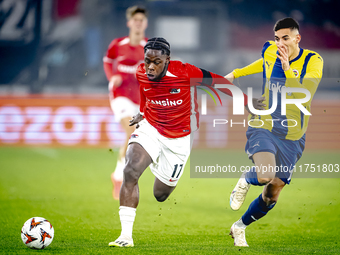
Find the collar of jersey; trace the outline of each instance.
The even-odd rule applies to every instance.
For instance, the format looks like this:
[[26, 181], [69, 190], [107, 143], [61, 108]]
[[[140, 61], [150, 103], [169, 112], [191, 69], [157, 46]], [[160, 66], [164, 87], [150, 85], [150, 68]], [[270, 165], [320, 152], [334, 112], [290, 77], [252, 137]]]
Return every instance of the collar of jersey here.
[[297, 57], [290, 61], [289, 60], [290, 65], [291, 63], [296, 61], [297, 60], [301, 57], [303, 53], [303, 49], [301, 48], [300, 47], [300, 51]]

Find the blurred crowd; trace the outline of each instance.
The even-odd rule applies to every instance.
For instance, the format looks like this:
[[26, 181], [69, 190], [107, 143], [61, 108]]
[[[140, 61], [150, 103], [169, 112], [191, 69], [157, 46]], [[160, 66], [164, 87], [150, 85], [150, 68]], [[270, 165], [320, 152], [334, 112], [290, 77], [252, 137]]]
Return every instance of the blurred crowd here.
[[[0, 88], [6, 86], [25, 85], [31, 93], [47, 92], [48, 88], [59, 88], [66, 87], [75, 93], [81, 93], [83, 89], [90, 88], [105, 91], [107, 84], [102, 65], [102, 59], [111, 39], [127, 35], [125, 12], [126, 8], [135, 4], [144, 5], [149, 11], [149, 26], [145, 35], [149, 38], [158, 35], [160, 30], [171, 43], [171, 31], [161, 31], [165, 26], [160, 24], [168, 22], [170, 17], [191, 17], [198, 25], [197, 37], [200, 43], [185, 48], [177, 47], [173, 52], [173, 57], [181, 55], [183, 61], [190, 62], [221, 74], [235, 67], [255, 58], [265, 41], [273, 39], [272, 27], [276, 20], [289, 15], [300, 22], [302, 38], [301, 47], [318, 50], [325, 60], [325, 75], [332, 78], [337, 77], [340, 73], [338, 60], [340, 55], [340, 20], [337, 13], [340, 8], [339, 0], [294, 0], [278, 1], [266, 0], [260, 1], [238, 0], [156, 1], [72, 0], [1, 0], [0, 5], [0, 49], [1, 53], [0, 66], [3, 71], [0, 75]], [[330, 65], [326, 64], [328, 57]]]

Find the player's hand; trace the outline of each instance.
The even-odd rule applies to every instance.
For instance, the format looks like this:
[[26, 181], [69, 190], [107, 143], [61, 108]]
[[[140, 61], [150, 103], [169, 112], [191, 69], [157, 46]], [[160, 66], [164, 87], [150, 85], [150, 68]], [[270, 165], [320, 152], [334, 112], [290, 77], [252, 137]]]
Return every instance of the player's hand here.
[[285, 71], [289, 70], [290, 66], [289, 61], [289, 54], [288, 47], [285, 45], [279, 45], [278, 48], [279, 54], [277, 54], [277, 56], [281, 61], [282, 67], [284, 71]]
[[[262, 103], [265, 101], [265, 97], [260, 97], [262, 98], [254, 98], [252, 99], [253, 105], [254, 108], [258, 110], [265, 110], [266, 104]], [[254, 117], [256, 117], [256, 115], [251, 112], [248, 107], [248, 105], [245, 106], [245, 107], [248, 112]]]
[[122, 83], [123, 79], [122, 81], [122, 76], [118, 74], [119, 75], [113, 75], [110, 80], [109, 83], [109, 90], [113, 90], [111, 89], [115, 88], [119, 87]]
[[265, 110], [266, 104], [262, 102], [266, 101], [265, 100], [265, 97], [260, 97], [262, 98], [253, 98], [253, 105], [255, 109], [260, 110]]
[[134, 116], [133, 116], [132, 120], [128, 121], [130, 122], [129, 126], [132, 126], [136, 124], [136, 128], [139, 128], [139, 124], [138, 124], [142, 119], [143, 121], [143, 115], [139, 113], [137, 114]]
[[235, 78], [235, 77], [232, 72], [223, 77], [225, 78], [231, 82], [232, 84], [233, 82]]

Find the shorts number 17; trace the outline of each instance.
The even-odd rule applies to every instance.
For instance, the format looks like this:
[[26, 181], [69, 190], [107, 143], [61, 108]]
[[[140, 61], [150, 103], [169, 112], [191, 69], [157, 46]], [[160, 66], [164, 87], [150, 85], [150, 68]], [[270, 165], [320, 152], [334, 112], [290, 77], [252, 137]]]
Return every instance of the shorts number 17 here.
[[174, 170], [171, 176], [171, 178], [178, 178], [178, 177], [180, 174], [182, 170], [183, 166], [183, 164], [180, 164], [179, 166], [180, 168], [178, 173], [176, 177], [175, 177], [177, 169], [178, 169], [178, 164], [174, 165]]

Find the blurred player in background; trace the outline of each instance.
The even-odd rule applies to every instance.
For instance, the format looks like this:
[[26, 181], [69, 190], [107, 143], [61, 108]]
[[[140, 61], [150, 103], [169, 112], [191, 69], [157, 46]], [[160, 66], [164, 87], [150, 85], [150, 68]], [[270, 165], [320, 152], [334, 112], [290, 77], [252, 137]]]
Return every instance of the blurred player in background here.
[[[137, 124], [137, 128], [130, 138], [126, 156], [127, 161], [124, 170], [124, 179], [120, 194], [120, 207], [119, 212], [122, 229], [120, 237], [116, 241], [109, 243], [109, 246], [124, 247], [133, 247], [132, 231], [139, 199], [138, 180], [148, 165], [155, 176], [155, 180], [153, 189], [155, 198], [160, 202], [165, 201], [175, 188], [181, 176], [190, 153], [191, 145], [190, 134], [198, 128], [199, 122], [199, 117], [197, 101], [197, 91], [196, 86], [204, 84], [216, 92], [212, 86], [216, 83], [231, 84], [229, 81], [218, 75], [192, 65], [178, 61], [170, 61], [170, 44], [163, 38], [150, 38], [144, 48], [145, 52], [144, 63], [137, 68], [137, 78], [140, 84], [140, 92], [141, 96], [140, 111], [131, 121], [131, 125]], [[230, 89], [218, 89], [222, 92], [231, 96]], [[247, 103], [247, 96], [244, 94], [244, 102]], [[192, 78], [196, 78], [197, 82], [191, 81]]]
[[104, 58], [104, 68], [106, 76], [109, 81], [109, 90], [110, 102], [116, 121], [120, 123], [126, 134], [125, 140], [123, 145], [120, 149], [115, 170], [111, 176], [112, 181], [114, 186], [113, 191], [113, 195], [114, 199], [118, 200], [121, 186], [123, 179], [123, 171], [125, 163], [125, 155], [130, 135], [136, 128], [129, 126], [129, 120], [138, 113], [140, 100], [139, 89], [139, 85], [135, 76], [137, 67], [144, 60], [144, 52], [143, 48], [146, 44], [145, 33], [147, 26], [147, 10], [141, 7], [133, 6], [126, 10], [127, 26], [129, 29], [129, 36], [115, 39], [111, 43]]
[[[245, 228], [253, 222], [258, 220], [264, 216], [275, 206], [281, 191], [285, 185], [290, 183], [294, 166], [301, 156], [305, 146], [305, 134], [308, 125], [309, 115], [305, 115], [295, 104], [287, 104], [286, 116], [281, 113], [281, 89], [285, 87], [307, 89], [311, 95], [310, 101], [301, 104], [310, 112], [312, 99], [316, 91], [322, 76], [323, 60], [317, 52], [300, 48], [299, 43], [301, 39], [298, 22], [291, 18], [285, 18], [276, 22], [274, 27], [275, 41], [267, 41], [264, 45], [262, 51], [262, 58], [241, 69], [236, 69], [225, 77], [232, 82], [236, 78], [262, 72], [265, 80], [262, 89], [262, 93], [265, 100], [266, 110], [271, 108], [277, 89], [278, 104], [276, 109], [272, 114], [257, 116], [255, 120], [265, 120], [263, 125], [256, 128], [248, 126], [247, 134], [246, 152], [255, 165], [250, 171], [242, 175], [230, 197], [230, 205], [233, 210], [238, 210], [241, 206], [251, 185], [264, 186], [263, 192], [253, 201], [240, 219], [232, 225], [231, 232], [235, 246], [248, 246], [245, 237]], [[303, 99], [306, 95], [302, 93], [293, 92], [286, 95], [286, 99]], [[266, 173], [264, 167], [273, 170]]]

